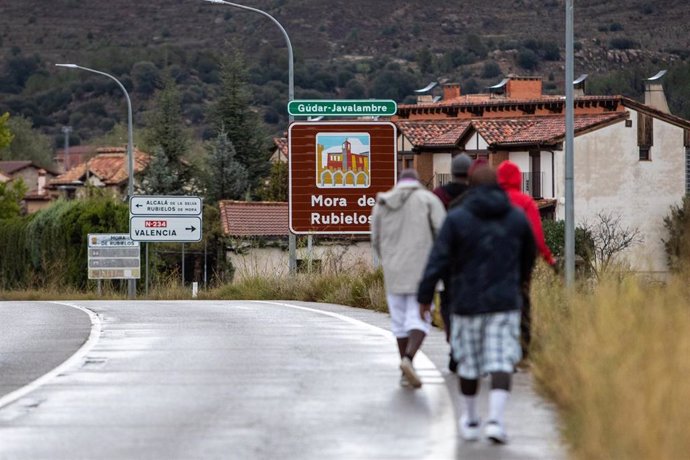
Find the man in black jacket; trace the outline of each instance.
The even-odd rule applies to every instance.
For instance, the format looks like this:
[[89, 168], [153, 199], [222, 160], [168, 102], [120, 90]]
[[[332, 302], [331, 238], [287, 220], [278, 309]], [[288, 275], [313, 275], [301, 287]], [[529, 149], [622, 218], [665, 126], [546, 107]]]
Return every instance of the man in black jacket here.
[[490, 374], [491, 383], [489, 417], [485, 429], [485, 437], [497, 443], [508, 442], [502, 417], [510, 389], [512, 372], [521, 355], [519, 338], [522, 300], [521, 286], [533, 268], [536, 251], [532, 230], [524, 214], [512, 206], [505, 192], [497, 185], [495, 171], [486, 165], [474, 169], [470, 177], [471, 188], [466, 193], [460, 206], [450, 211], [431, 252], [418, 292], [420, 314], [424, 315], [429, 310], [436, 282], [444, 276], [450, 279], [452, 293], [451, 300], [452, 318], [451, 347], [458, 365], [460, 387], [465, 403], [465, 410], [459, 421], [460, 433], [465, 440], [476, 440], [479, 436], [480, 419], [477, 413], [476, 400], [481, 375]]

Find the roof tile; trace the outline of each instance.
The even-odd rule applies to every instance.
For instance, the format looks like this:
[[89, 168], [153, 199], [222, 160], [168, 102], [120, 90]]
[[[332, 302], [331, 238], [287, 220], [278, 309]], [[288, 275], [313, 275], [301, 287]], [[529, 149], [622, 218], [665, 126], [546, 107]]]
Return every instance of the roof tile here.
[[289, 234], [288, 202], [249, 202], [224, 200], [219, 202], [222, 226], [225, 234], [231, 236], [240, 237], [263, 236], [284, 236]]

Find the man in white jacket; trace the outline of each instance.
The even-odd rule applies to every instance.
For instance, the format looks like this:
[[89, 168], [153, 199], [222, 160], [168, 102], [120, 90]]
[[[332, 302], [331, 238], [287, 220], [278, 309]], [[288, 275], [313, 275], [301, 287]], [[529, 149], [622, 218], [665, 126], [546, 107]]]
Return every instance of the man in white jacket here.
[[401, 381], [402, 385], [410, 384], [415, 388], [420, 388], [422, 383], [412, 364], [413, 359], [429, 330], [431, 321], [430, 315], [424, 319], [420, 318], [416, 294], [434, 240], [444, 220], [446, 214], [442, 201], [419, 182], [417, 172], [413, 169], [406, 169], [401, 172], [399, 181], [391, 190], [377, 195], [377, 201], [372, 211], [371, 230], [372, 246], [383, 266], [386, 295], [392, 322], [392, 331], [396, 338], [401, 359], [400, 368], [403, 374]]

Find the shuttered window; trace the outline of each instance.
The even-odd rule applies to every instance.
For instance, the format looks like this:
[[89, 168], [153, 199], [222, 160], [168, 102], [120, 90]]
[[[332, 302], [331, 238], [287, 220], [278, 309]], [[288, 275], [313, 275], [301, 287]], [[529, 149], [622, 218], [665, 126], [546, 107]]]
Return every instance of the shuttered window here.
[[653, 144], [653, 119], [651, 116], [638, 112], [637, 141], [638, 139], [639, 157], [639, 161], [651, 161], [651, 148]]

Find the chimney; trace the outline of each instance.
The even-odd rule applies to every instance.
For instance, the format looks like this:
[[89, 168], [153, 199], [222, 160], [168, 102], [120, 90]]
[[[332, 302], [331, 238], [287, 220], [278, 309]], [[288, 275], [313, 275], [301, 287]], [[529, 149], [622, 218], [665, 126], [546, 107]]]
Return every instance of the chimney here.
[[46, 171], [43, 169], [39, 169], [38, 171], [37, 188], [37, 193], [42, 196], [45, 192], [46, 178]]
[[460, 97], [461, 95], [461, 89], [459, 83], [448, 83], [443, 86], [443, 100], [448, 100]]
[[542, 77], [523, 77], [511, 75], [506, 85], [506, 97], [514, 99], [539, 99], [542, 95]]
[[661, 81], [662, 77], [668, 72], [666, 70], [662, 70], [655, 75], [645, 80], [645, 105], [652, 107], [664, 113], [670, 114], [670, 112]]

